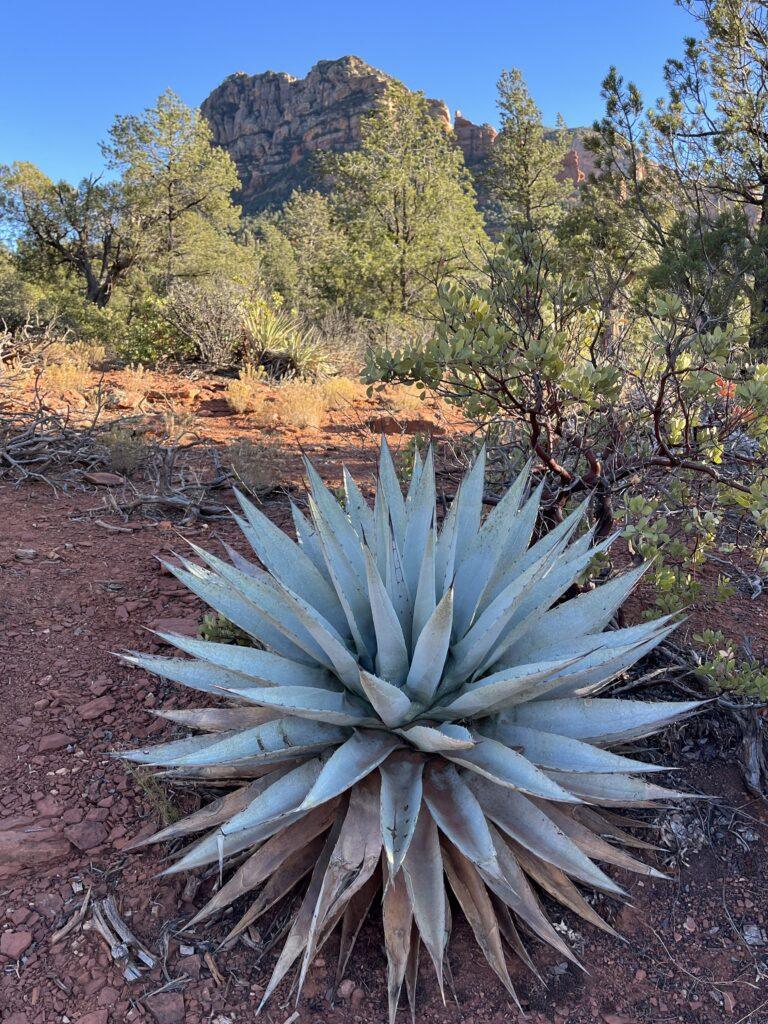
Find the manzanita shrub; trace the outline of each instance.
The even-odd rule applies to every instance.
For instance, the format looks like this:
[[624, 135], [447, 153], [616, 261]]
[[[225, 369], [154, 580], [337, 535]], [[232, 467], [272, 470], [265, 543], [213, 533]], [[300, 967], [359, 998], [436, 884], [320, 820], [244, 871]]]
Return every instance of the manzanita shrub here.
[[223, 881], [189, 925], [193, 926], [247, 896], [248, 906], [228, 933], [231, 939], [299, 886], [301, 895], [261, 1005], [296, 964], [299, 993], [313, 958], [337, 927], [341, 931], [339, 973], [343, 972], [361, 925], [372, 907], [381, 908], [390, 1018], [393, 1022], [404, 982], [413, 1009], [419, 952], [423, 945], [442, 990], [454, 895], [493, 971], [515, 999], [506, 959], [511, 952], [534, 970], [518, 929], [520, 925], [570, 959], [574, 955], [548, 919], [536, 894], [541, 889], [600, 929], [614, 931], [577, 889], [576, 882], [620, 898], [624, 891], [595, 861], [658, 877], [658, 872], [626, 851], [644, 845], [630, 834], [618, 809], [649, 806], [684, 795], [640, 778], [665, 769], [611, 749], [647, 735], [696, 709], [696, 702], [653, 703], [598, 696], [607, 684], [660, 642], [676, 625], [671, 616], [611, 631], [605, 629], [644, 571], [643, 566], [569, 599], [571, 585], [612, 538], [595, 543], [595, 529], [584, 529], [586, 502], [532, 545], [543, 489], [526, 469], [483, 519], [484, 452], [469, 471], [438, 530], [433, 453], [415, 457], [407, 496], [403, 497], [389, 450], [383, 445], [373, 509], [345, 470], [343, 506], [308, 463], [310, 519], [294, 508], [297, 544], [243, 496], [238, 522], [258, 561], [230, 550], [230, 562], [192, 546], [200, 564], [167, 565], [176, 577], [253, 642], [244, 646], [164, 634], [188, 659], [131, 654], [129, 662], [214, 698], [210, 707], [160, 713], [198, 734], [122, 755], [134, 761], [205, 781], [232, 782], [232, 791], [145, 841], [160, 843], [202, 833], [165, 872], [202, 871]]
[[508, 238], [498, 244], [475, 280], [442, 288], [437, 326], [430, 341], [370, 352], [365, 375], [372, 389], [393, 381], [414, 385], [442, 396], [478, 425], [510, 463], [531, 457], [546, 480], [544, 504], [556, 522], [576, 500], [593, 493], [599, 536], [607, 535], [617, 522], [625, 526], [637, 560], [651, 557], [659, 611], [678, 609], [696, 601], [704, 560], [716, 554], [721, 596], [729, 596], [728, 577], [738, 576], [728, 564], [737, 545], [741, 564], [759, 578], [768, 573], [768, 365], [748, 343], [746, 330], [690, 309], [675, 295], [644, 293], [642, 298], [612, 295], [609, 303], [562, 254], [536, 238]]

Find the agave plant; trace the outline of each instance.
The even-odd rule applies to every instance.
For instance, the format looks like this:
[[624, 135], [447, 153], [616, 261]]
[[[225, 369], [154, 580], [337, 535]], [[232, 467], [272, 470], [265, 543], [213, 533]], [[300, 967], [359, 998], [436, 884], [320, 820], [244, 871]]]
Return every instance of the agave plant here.
[[230, 563], [193, 546], [200, 561], [167, 566], [195, 594], [253, 638], [252, 648], [161, 634], [191, 658], [177, 659], [131, 654], [129, 660], [143, 669], [227, 701], [202, 709], [159, 713], [202, 734], [123, 754], [132, 760], [235, 788], [145, 842], [156, 842], [204, 832], [165, 873], [210, 867], [221, 883], [192, 925], [250, 893], [256, 895], [227, 938], [233, 938], [305, 880], [290, 931], [264, 995], [265, 1002], [297, 960], [299, 990], [314, 956], [339, 924], [341, 977], [362, 922], [377, 898], [382, 904], [390, 1020], [394, 1019], [404, 981], [412, 1008], [421, 943], [434, 965], [441, 992], [451, 920], [450, 888], [493, 970], [514, 998], [504, 944], [535, 971], [518, 931], [519, 924], [567, 957], [573, 956], [541, 908], [538, 887], [599, 928], [613, 931], [575, 887], [574, 881], [620, 897], [623, 890], [594, 861], [658, 876], [624, 847], [643, 847], [614, 808], [648, 806], [683, 795], [636, 777], [662, 768], [607, 749], [649, 734], [694, 709], [697, 703], [650, 703], [593, 696], [673, 629], [671, 618], [603, 631], [644, 570], [640, 567], [594, 590], [561, 600], [606, 541], [594, 546], [592, 530], [580, 531], [585, 505], [531, 545], [542, 493], [525, 471], [483, 520], [484, 455], [478, 457], [437, 530], [433, 456], [417, 457], [406, 498], [401, 494], [389, 449], [382, 442], [377, 496], [372, 510], [346, 470], [343, 508], [308, 463], [310, 519], [293, 507], [297, 544], [243, 497], [238, 522], [259, 564], [228, 548]]

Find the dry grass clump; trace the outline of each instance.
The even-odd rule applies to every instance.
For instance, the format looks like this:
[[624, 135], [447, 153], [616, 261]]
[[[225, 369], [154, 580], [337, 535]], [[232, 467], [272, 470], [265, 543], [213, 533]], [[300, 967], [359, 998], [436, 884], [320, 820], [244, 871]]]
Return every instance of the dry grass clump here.
[[231, 381], [227, 389], [227, 400], [233, 411], [239, 414], [247, 413], [257, 413], [262, 410], [265, 399], [265, 373], [262, 367], [247, 366], [240, 370], [238, 379]]
[[361, 390], [360, 384], [346, 376], [338, 376], [329, 378], [322, 382], [321, 389], [326, 401], [328, 410], [335, 411], [348, 407], [356, 397], [360, 396]]
[[262, 497], [274, 490], [279, 486], [284, 458], [284, 454], [280, 446], [274, 442], [266, 439], [252, 440], [243, 439], [232, 445], [228, 453], [228, 460], [239, 486], [255, 497]]
[[329, 404], [322, 384], [293, 379], [279, 385], [271, 391], [266, 387], [263, 371], [259, 369], [246, 368], [241, 370], [238, 380], [231, 381], [227, 393], [227, 399], [234, 412], [241, 414], [247, 413], [255, 426], [265, 427], [277, 423], [300, 429], [319, 426], [328, 409]]
[[101, 440], [107, 450], [107, 460], [111, 470], [125, 476], [129, 476], [137, 470], [147, 458], [149, 453], [147, 444], [144, 435], [129, 426], [113, 424], [101, 436]]
[[426, 402], [419, 397], [421, 393], [417, 388], [404, 385], [389, 386], [380, 396], [383, 405], [394, 414], [406, 419], [423, 417], [426, 410]]
[[61, 392], [68, 391], [84, 392], [89, 387], [91, 369], [105, 359], [105, 348], [95, 343], [79, 341], [75, 342], [57, 341], [45, 347], [40, 379], [44, 389]]
[[291, 380], [276, 389], [274, 406], [277, 419], [285, 425], [301, 429], [320, 425], [328, 409], [328, 403], [322, 385], [296, 380]]

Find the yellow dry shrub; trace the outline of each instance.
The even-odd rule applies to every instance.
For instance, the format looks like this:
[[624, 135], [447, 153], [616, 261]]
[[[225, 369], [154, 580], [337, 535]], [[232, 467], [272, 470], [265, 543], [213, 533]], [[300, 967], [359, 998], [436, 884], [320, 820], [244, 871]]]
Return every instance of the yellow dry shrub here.
[[233, 411], [239, 414], [260, 412], [264, 406], [265, 398], [264, 372], [262, 368], [255, 368], [251, 366], [246, 366], [240, 371], [238, 379], [230, 382], [227, 391], [227, 400]]
[[278, 420], [285, 425], [301, 429], [309, 427], [319, 427], [328, 409], [328, 402], [321, 385], [297, 380], [291, 380], [276, 389], [274, 408]]

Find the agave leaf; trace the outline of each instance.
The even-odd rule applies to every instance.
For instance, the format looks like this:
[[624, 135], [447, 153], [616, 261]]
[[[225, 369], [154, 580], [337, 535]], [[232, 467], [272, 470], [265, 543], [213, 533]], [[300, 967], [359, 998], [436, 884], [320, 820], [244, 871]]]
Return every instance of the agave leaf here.
[[433, 725], [417, 724], [398, 730], [399, 734], [419, 749], [428, 752], [444, 752], [468, 749], [472, 747], [476, 742], [469, 731], [462, 726], [446, 723]]
[[[264, 573], [256, 577], [250, 576], [208, 552], [189, 542], [194, 551], [207, 562], [220, 579], [227, 582], [251, 604], [271, 627], [278, 630], [293, 644], [315, 660], [331, 668], [332, 664], [327, 658], [323, 649], [317, 642], [314, 636], [307, 628], [304, 620], [296, 615], [294, 609], [286, 609], [282, 594], [290, 591], [277, 580]], [[323, 618], [329, 631], [336, 631]], [[316, 611], [317, 618], [322, 618]]]
[[402, 548], [405, 536], [405, 504], [389, 446], [386, 437], [382, 435], [380, 448], [379, 471], [379, 488], [384, 497], [390, 520], [394, 537], [399, 547]]
[[589, 742], [609, 745], [643, 737], [657, 731], [668, 724], [701, 708], [704, 703], [696, 701], [655, 703], [607, 698], [563, 698], [554, 700], [521, 704], [515, 710], [515, 724], [536, 729], [547, 729], [560, 735]]
[[463, 555], [467, 552], [472, 541], [479, 532], [481, 523], [485, 480], [486, 448], [483, 444], [471, 469], [464, 479], [461, 488], [456, 497], [457, 507], [457, 541], [456, 550]]
[[227, 820], [244, 808], [260, 793], [285, 773], [284, 769], [270, 773], [265, 777], [231, 792], [220, 798], [215, 800], [189, 815], [170, 824], [153, 835], [134, 841], [129, 848], [134, 849], [164, 841], [171, 841], [194, 832], [214, 827]]
[[490, 874], [498, 875], [499, 869], [492, 839], [482, 808], [471, 790], [452, 766], [446, 765], [439, 768], [431, 766], [425, 775], [424, 784], [424, 799], [437, 826], [464, 855], [480, 868]]
[[305, 948], [308, 939], [314, 911], [320, 894], [324, 876], [337, 841], [344, 819], [343, 813], [339, 812], [314, 867], [307, 891], [295, 916], [287, 938], [274, 969], [257, 1011], [258, 1015], [289, 969]]
[[589, 499], [585, 501], [560, 523], [547, 532], [540, 540], [528, 547], [538, 515], [544, 484], [543, 480], [521, 512], [516, 529], [510, 537], [496, 572], [480, 598], [479, 607], [483, 608], [492, 600], [518, 575], [523, 572], [533, 563], [557, 550], [562, 551], [569, 543], [587, 511]]
[[229, 781], [242, 782], [249, 779], [259, 779], [281, 768], [292, 768], [302, 761], [308, 759], [309, 755], [292, 759], [287, 754], [284, 760], [276, 762], [272, 761], [266, 763], [247, 760], [230, 763], [223, 763], [211, 766], [168, 769], [156, 773], [158, 777], [163, 778], [192, 780], [209, 784], [213, 786], [223, 786]]
[[[677, 624], [673, 623], [665, 628], [638, 630], [634, 628], [595, 635], [587, 635], [568, 645], [560, 645], [555, 657], [572, 656], [572, 664], [563, 671], [561, 679], [556, 686], [547, 688], [546, 696], [548, 700], [577, 696], [582, 697], [590, 696], [604, 687], [614, 678], [626, 671], [650, 650], [676, 628]], [[509, 659], [505, 655], [495, 664], [498, 670], [503, 671], [500, 666], [505, 665]], [[614, 633], [627, 634], [617, 638]]]
[[283, 712], [264, 708], [239, 706], [230, 708], [214, 707], [209, 708], [153, 711], [154, 715], [188, 727], [208, 732], [230, 732], [241, 728], [250, 727], [283, 718]]
[[325, 844], [325, 837], [319, 836], [289, 856], [277, 870], [272, 874], [254, 902], [227, 935], [223, 941], [220, 948], [228, 947], [249, 925], [278, 902], [307, 874], [313, 870], [319, 859]]
[[435, 580], [435, 555], [436, 537], [434, 524], [428, 534], [420, 567], [417, 587], [413, 607], [412, 640], [411, 647], [414, 648], [424, 627], [434, 612], [436, 605]]
[[232, 689], [227, 691], [263, 707], [279, 709], [286, 715], [339, 726], [359, 726], [365, 724], [376, 724], [376, 720], [369, 717], [364, 708], [357, 703], [350, 700], [345, 693], [322, 690], [316, 688], [296, 686], [283, 686], [285, 687]]
[[449, 589], [442, 598], [429, 619], [424, 625], [415, 646], [410, 668], [407, 672], [406, 687], [415, 699], [427, 707], [431, 704], [442, 676], [450, 641], [453, 619], [453, 590]]
[[192, 736], [162, 744], [124, 751], [114, 755], [133, 762], [156, 766], [175, 765], [179, 757], [184, 757], [190, 754], [198, 754], [226, 739], [238, 736], [238, 732], [231, 732], [223, 735]]
[[587, 697], [595, 695], [605, 688], [612, 680], [626, 671], [678, 627], [676, 622], [654, 635], [643, 643], [636, 644], [628, 648], [609, 649], [605, 658], [596, 653], [584, 661], [585, 667], [572, 677], [566, 671], [562, 683], [548, 694], [548, 700], [574, 696]]
[[351, 738], [337, 748], [325, 764], [316, 781], [304, 799], [299, 809], [305, 811], [326, 801], [344, 792], [352, 787], [376, 768], [396, 749], [400, 742], [397, 736], [380, 731], [362, 731], [353, 733]]
[[[520, 498], [527, 484], [526, 474], [521, 474], [505, 494], [499, 504], [492, 509], [478, 533], [473, 539], [456, 572], [455, 588], [457, 593], [456, 612], [456, 634], [461, 637], [466, 631], [478, 607], [482, 608], [499, 593], [513, 579], [509, 569], [508, 541], [513, 538], [524, 517], [519, 511]], [[529, 539], [535, 520], [535, 512], [528, 533]], [[502, 585], [493, 586], [492, 580], [503, 580]]]
[[653, 806], [655, 801], [691, 798], [693, 794], [686, 794], [645, 782], [620, 774], [605, 774], [578, 772], [547, 771], [547, 775], [565, 787], [583, 802], [603, 804], [610, 806], [636, 807]]
[[420, 757], [404, 752], [393, 754], [380, 766], [381, 784], [381, 802], [380, 811], [382, 839], [390, 878], [397, 876], [412, 839], [422, 801], [422, 779], [424, 762]]
[[[466, 679], [486, 662], [490, 664], [495, 658], [497, 642], [526, 596], [533, 588], [541, 586], [541, 581], [555, 556], [549, 554], [544, 561], [536, 563], [509, 584], [494, 601], [489, 604], [462, 639], [455, 643], [451, 649], [452, 662], [447, 673], [449, 679]], [[494, 657], [489, 657], [493, 651]]]
[[528, 657], [526, 652], [543, 650], [554, 638], [572, 638], [603, 631], [615, 612], [626, 600], [648, 568], [650, 563], [646, 563], [587, 592], [569, 600], [546, 612], [539, 619], [531, 620], [510, 651], [518, 658]]
[[256, 686], [287, 685], [316, 686], [327, 689], [336, 684], [328, 673], [316, 665], [310, 665], [259, 649], [192, 638], [161, 632], [159, 636], [172, 645], [192, 656], [249, 678]]
[[553, 733], [540, 731], [509, 722], [494, 729], [494, 737], [505, 744], [517, 748], [532, 763], [543, 768], [573, 772], [624, 773], [642, 773], [671, 770], [664, 766], [646, 763], [612, 753], [579, 740]]
[[458, 538], [458, 523], [459, 501], [463, 485], [462, 481], [443, 521], [437, 540], [435, 552], [435, 572], [436, 594], [438, 598], [451, 586], [455, 574]]
[[[309, 504], [330, 576], [346, 617], [359, 657], [369, 663], [374, 645], [373, 627], [365, 582], [364, 560], [360, 549], [360, 567], [349, 559], [347, 551], [340, 542], [339, 538], [326, 522], [311, 496]], [[337, 504], [337, 510], [346, 523], [346, 518]], [[357, 544], [356, 535], [349, 526]]]
[[246, 497], [236, 490], [235, 494], [249, 522], [240, 526], [260, 561], [271, 574], [292, 590], [301, 594], [308, 603], [317, 609], [322, 609], [323, 614], [340, 634], [346, 632], [346, 620], [335, 591], [324, 576], [320, 573], [306, 553], [281, 529], [259, 510]]
[[488, 578], [483, 581], [483, 587], [477, 598], [476, 609], [483, 610], [502, 593], [522, 570], [518, 571], [518, 565], [531, 549], [529, 545], [536, 523], [545, 482], [542, 480], [511, 522], [506, 537], [500, 539], [497, 551], [498, 557]]
[[469, 860], [455, 847], [444, 843], [443, 854], [445, 872], [449, 882], [480, 947], [492, 969], [517, 1004], [521, 1008], [509, 975], [502, 945], [498, 920], [488, 893], [477, 871]]
[[403, 862], [403, 870], [416, 924], [434, 965], [441, 994], [443, 993], [443, 965], [446, 940], [446, 897], [443, 879], [443, 865], [437, 827], [427, 807], [422, 803], [413, 837]]
[[386, 577], [387, 554], [392, 538], [390, 516], [385, 496], [380, 486], [376, 492], [374, 508], [374, 542], [371, 546], [377, 562], [377, 567], [382, 578]]
[[344, 741], [348, 733], [338, 727], [297, 718], [285, 718], [231, 734], [220, 734], [209, 737], [195, 737], [196, 741], [211, 741], [179, 757], [169, 744], [130, 753], [144, 756], [130, 758], [149, 764], [197, 767], [241, 760], [267, 763], [290, 757], [297, 757], [309, 752], [325, 749]]
[[317, 532], [314, 527], [306, 518], [292, 500], [290, 506], [299, 545], [322, 575], [330, 582], [330, 577]]
[[615, 894], [622, 895], [624, 891], [598, 868], [554, 823], [543, 811], [519, 792], [504, 790], [483, 780], [471, 781], [469, 786], [478, 799], [485, 814], [500, 828], [537, 857], [555, 866], [588, 884]]
[[570, 813], [550, 803], [535, 801], [539, 807], [565, 835], [569, 837], [587, 856], [651, 877], [663, 879], [668, 876], [607, 842], [585, 825], [580, 822]]
[[544, 662], [522, 665], [502, 670], [468, 685], [461, 690], [456, 698], [444, 707], [435, 712], [439, 717], [454, 718], [465, 718], [484, 717], [493, 712], [509, 705], [530, 700], [535, 696], [540, 696], [558, 684], [563, 671], [578, 659]]
[[[255, 798], [242, 810], [220, 825], [218, 831], [224, 836], [230, 836], [262, 824], [273, 821], [299, 808], [306, 794], [320, 775], [323, 765], [322, 758], [315, 758], [284, 773], [269, 785], [261, 790]], [[206, 837], [203, 844], [215, 845], [216, 835]]]
[[162, 677], [199, 691], [221, 696], [224, 688], [246, 688], [259, 685], [247, 677], [241, 674], [204, 661], [176, 658], [166, 658], [153, 655], [132, 654], [122, 656], [122, 660], [130, 664]]
[[414, 445], [411, 478], [409, 482], [405, 501], [406, 507], [406, 514], [413, 502], [419, 486], [424, 467], [419, 448], [417, 439], [414, 439]]
[[280, 586], [283, 601], [289, 605], [308, 633], [319, 647], [322, 653], [319, 659], [321, 663], [330, 665], [344, 684], [355, 692], [359, 692], [358, 663], [339, 636], [321, 615], [298, 596], [286, 588]]
[[211, 863], [253, 847], [297, 821], [308, 812], [298, 807], [307, 791], [318, 776], [322, 763], [322, 758], [315, 758], [289, 771], [259, 794], [248, 806], [190, 848], [185, 851], [175, 865], [162, 873], [166, 875]]
[[559, 786], [550, 775], [540, 770], [521, 754], [498, 741], [475, 734], [476, 744], [469, 750], [447, 752], [446, 756], [460, 765], [500, 786], [532, 795], [567, 803], [580, 803], [579, 798], [565, 788], [566, 782]]
[[406, 645], [410, 648], [412, 628], [412, 605], [410, 593], [406, 579], [402, 556], [394, 534], [388, 534], [386, 542], [385, 555], [385, 574], [384, 578], [387, 592], [398, 617]]
[[369, 596], [376, 639], [376, 673], [397, 686], [402, 685], [408, 673], [408, 652], [398, 616], [380, 576], [372, 554], [367, 547], [364, 549]]
[[382, 847], [378, 816], [378, 778], [369, 777], [351, 791], [347, 813], [325, 873], [310, 924], [298, 985], [300, 993], [325, 923], [333, 920], [344, 908], [357, 891], [364, 886], [378, 866]]
[[190, 929], [212, 914], [229, 906], [241, 896], [255, 888], [277, 871], [296, 851], [306, 845], [330, 827], [336, 813], [335, 804], [325, 804], [274, 835], [246, 860], [232, 877], [192, 919], [185, 928]]
[[513, 852], [525, 872], [547, 892], [562, 904], [593, 925], [619, 939], [618, 934], [594, 909], [583, 897], [564, 872], [534, 855], [522, 845], [510, 839], [508, 841]]
[[433, 454], [431, 444], [426, 453], [424, 467], [414, 494], [406, 509], [406, 523], [402, 550], [407, 584], [410, 594], [415, 597], [417, 589], [422, 554], [425, 549], [435, 513], [435, 483]]
[[411, 930], [411, 938], [405, 975], [405, 982], [412, 1023], [416, 1024], [416, 996], [421, 939], [418, 927], [414, 920]]
[[304, 649], [287, 638], [282, 630], [272, 625], [249, 600], [214, 574], [196, 567], [196, 572], [164, 561], [165, 568], [191, 591], [216, 611], [224, 616], [258, 642], [267, 646], [278, 654], [296, 661], [315, 666], [315, 661]]
[[[341, 933], [337, 966], [336, 983], [337, 987], [341, 982], [358, 935], [372, 905], [375, 897], [381, 888], [381, 873], [377, 868], [371, 875], [367, 882], [355, 892], [343, 912]], [[326, 928], [326, 938], [333, 929]]]
[[345, 466], [343, 472], [346, 511], [361, 542], [369, 545], [374, 543], [375, 534], [373, 513], [364, 498], [353, 478]]
[[574, 544], [566, 553], [562, 552], [563, 543], [545, 555], [524, 572], [523, 576], [543, 563], [548, 564], [548, 569], [542, 578], [522, 596], [504, 625], [497, 640], [479, 667], [479, 672], [486, 672], [491, 666], [504, 664], [502, 657], [518, 637], [524, 633], [530, 622], [536, 619], [564, 595], [588, 566], [592, 559], [607, 549], [616, 540], [614, 536], [576, 556], [574, 552], [578, 545]]
[[644, 841], [626, 831], [626, 828], [645, 829], [657, 827], [648, 822], [630, 818], [625, 815], [614, 814], [605, 808], [601, 808], [599, 814], [593, 807], [583, 804], [573, 808], [574, 818], [594, 832], [602, 836], [609, 836], [624, 845], [639, 849], [654, 851], [660, 848]]
[[491, 826], [491, 832], [502, 874], [501, 878], [480, 872], [489, 889], [497, 895], [531, 930], [534, 934], [574, 963], [579, 963], [572, 952], [554, 929], [544, 913], [520, 866], [509, 847], [497, 830]]
[[488, 892], [498, 922], [500, 933], [509, 946], [536, 978], [543, 983], [543, 981], [523, 943], [508, 907], [494, 892]]
[[[667, 615], [651, 621], [643, 622], [630, 626], [599, 633], [589, 633], [574, 637], [551, 636], [544, 644], [535, 648], [536, 656], [543, 659], [569, 658], [579, 656], [587, 657], [608, 648], [630, 648], [661, 634], [666, 627], [679, 619], [677, 615]], [[519, 643], [515, 642], [500, 661], [516, 664], [527, 659], [520, 654], [526, 655], [531, 652], [526, 634]]]
[[241, 688], [259, 685], [237, 672], [231, 672], [227, 669], [191, 658], [169, 657], [160, 657], [156, 654], [131, 654], [123, 654], [124, 662], [174, 682], [205, 693], [214, 693], [220, 696], [224, 687]]
[[[258, 577], [265, 571], [242, 555], [234, 548], [225, 542], [221, 542], [224, 548], [230, 561], [234, 566], [247, 575]], [[234, 512], [232, 512], [233, 518], [241, 529], [248, 523]]]
[[312, 500], [310, 506], [314, 525], [318, 532], [328, 561], [328, 553], [325, 542], [325, 537], [333, 537], [344, 555], [351, 569], [361, 582], [365, 575], [365, 570], [360, 541], [349, 519], [335, 497], [328, 489], [310, 462], [305, 457], [304, 464], [310, 484]]
[[385, 946], [387, 961], [387, 984], [389, 1019], [389, 1024], [394, 1024], [401, 991], [407, 968], [410, 949], [413, 920], [413, 911], [403, 871], [390, 876], [384, 890], [382, 914]]
[[363, 690], [379, 718], [385, 725], [391, 728], [396, 728], [406, 721], [413, 711], [413, 707], [406, 693], [398, 687], [360, 669], [360, 682]]

